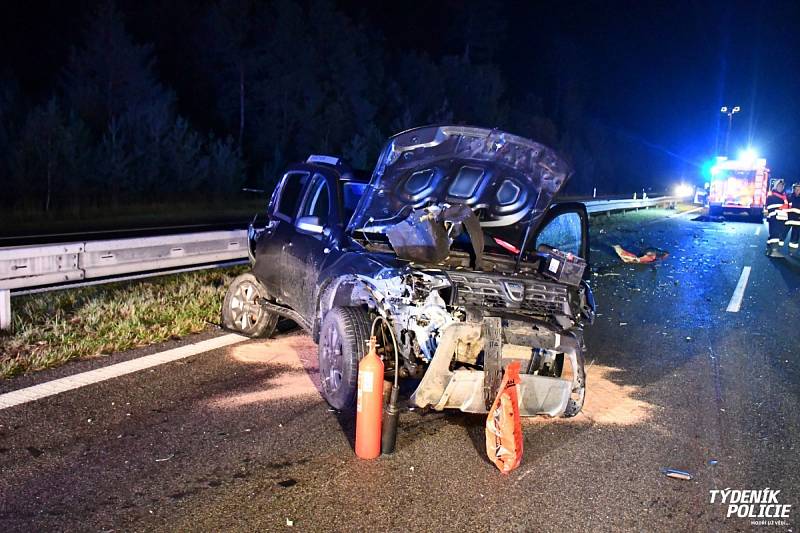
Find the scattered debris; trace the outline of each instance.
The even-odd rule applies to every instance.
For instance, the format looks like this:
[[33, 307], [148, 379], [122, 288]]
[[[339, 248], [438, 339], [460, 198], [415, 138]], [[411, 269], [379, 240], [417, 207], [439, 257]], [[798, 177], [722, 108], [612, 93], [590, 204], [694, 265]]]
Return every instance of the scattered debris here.
[[620, 245], [614, 245], [613, 248], [622, 261], [626, 263], [632, 263], [645, 264], [665, 259], [669, 256], [669, 252], [663, 250], [658, 248], [654, 248], [650, 247], [645, 249], [643, 255], [639, 256], [622, 248]]
[[286, 488], [291, 487], [297, 484], [296, 480], [292, 478], [289, 478], [289, 479], [278, 482], [277, 484], [282, 487]]
[[37, 448], [32, 446], [29, 446], [25, 449], [35, 458], [41, 456], [43, 453], [43, 451]]
[[670, 468], [662, 468], [661, 471], [665, 476], [675, 479], [684, 480], [688, 481], [693, 479], [693, 475], [688, 472], [681, 470]]
[[167, 461], [173, 458], [175, 454], [171, 454], [167, 457], [159, 459], [155, 459], [156, 462], [162, 462]]
[[712, 466], [716, 466], [718, 464], [718, 460], [714, 459], [710, 459], [708, 462], [709, 465]]
[[629, 324], [626, 322], [619, 322], [619, 326], [626, 326]]
[[292, 519], [286, 518], [286, 526], [291, 527], [295, 524], [294, 523]]

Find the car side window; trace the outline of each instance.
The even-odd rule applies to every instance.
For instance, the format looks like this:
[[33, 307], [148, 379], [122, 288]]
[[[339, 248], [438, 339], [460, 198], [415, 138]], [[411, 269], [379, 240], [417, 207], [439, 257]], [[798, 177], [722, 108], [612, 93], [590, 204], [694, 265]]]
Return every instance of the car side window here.
[[583, 235], [581, 218], [578, 213], [568, 212], [559, 215], [552, 219], [539, 233], [536, 240], [536, 249], [541, 245], [547, 245], [566, 253], [571, 253], [577, 256], [581, 256], [581, 248]]
[[314, 180], [306, 195], [305, 201], [298, 218], [303, 217], [314, 217], [316, 225], [323, 226], [328, 226], [330, 205], [330, 193], [328, 185], [323, 176], [315, 175]]
[[303, 189], [308, 180], [309, 176], [308, 172], [290, 172], [285, 175], [281, 184], [280, 194], [275, 208], [275, 212], [278, 217], [291, 222], [297, 212], [298, 206]]

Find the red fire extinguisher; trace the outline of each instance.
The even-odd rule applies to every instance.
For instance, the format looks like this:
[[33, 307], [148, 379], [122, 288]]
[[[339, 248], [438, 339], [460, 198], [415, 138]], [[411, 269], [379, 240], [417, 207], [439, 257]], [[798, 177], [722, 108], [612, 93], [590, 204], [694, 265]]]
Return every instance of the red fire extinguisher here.
[[356, 427], [355, 450], [357, 457], [364, 459], [375, 459], [381, 454], [381, 427], [382, 419], [384, 364], [376, 353], [376, 337], [372, 336], [369, 342], [369, 350], [367, 354], [359, 363], [357, 397]]

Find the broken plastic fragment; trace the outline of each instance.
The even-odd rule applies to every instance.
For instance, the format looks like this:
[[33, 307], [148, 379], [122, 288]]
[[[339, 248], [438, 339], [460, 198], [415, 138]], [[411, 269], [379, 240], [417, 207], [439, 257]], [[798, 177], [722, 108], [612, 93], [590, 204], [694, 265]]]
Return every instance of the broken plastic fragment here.
[[519, 254], [520, 251], [518, 247], [504, 240], [497, 237], [492, 237], [495, 242], [506, 250], [514, 254]]
[[675, 479], [685, 480], [687, 481], [693, 479], [693, 475], [688, 472], [676, 469], [670, 468], [662, 468], [661, 472], [668, 477]]
[[613, 248], [622, 261], [626, 263], [637, 263], [642, 264], [651, 263], [656, 261], [665, 259], [669, 256], [669, 252], [656, 248], [645, 248], [643, 255], [639, 256], [631, 252], [624, 249], [619, 245], [614, 245]]

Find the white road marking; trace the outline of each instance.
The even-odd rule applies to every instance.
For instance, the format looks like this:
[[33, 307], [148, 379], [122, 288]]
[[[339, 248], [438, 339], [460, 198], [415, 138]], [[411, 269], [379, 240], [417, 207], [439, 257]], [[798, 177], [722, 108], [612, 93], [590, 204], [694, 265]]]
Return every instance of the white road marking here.
[[755, 233], [754, 234], [755, 236], [759, 236], [762, 228], [763, 227], [759, 226], [755, 229]]
[[108, 366], [39, 384], [0, 395], [0, 410], [44, 398], [64, 392], [149, 368], [241, 342], [248, 338], [237, 334], [229, 334], [222, 336], [187, 345]]
[[744, 294], [748, 281], [751, 270], [751, 266], [744, 266], [736, 287], [726, 310], [728, 312], [739, 312]]

